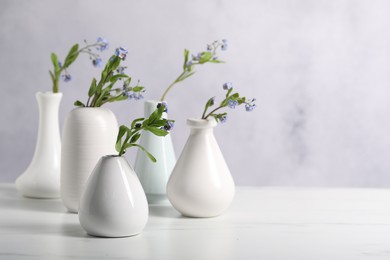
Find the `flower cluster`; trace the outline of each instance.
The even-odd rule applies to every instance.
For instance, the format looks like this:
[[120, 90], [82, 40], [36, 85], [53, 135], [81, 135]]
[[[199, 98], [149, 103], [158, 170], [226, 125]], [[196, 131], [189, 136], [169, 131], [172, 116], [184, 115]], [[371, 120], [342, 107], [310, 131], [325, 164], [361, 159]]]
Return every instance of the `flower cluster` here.
[[222, 62], [218, 60], [217, 53], [218, 48], [219, 48], [223, 51], [227, 50], [227, 46], [228, 46], [227, 40], [223, 39], [222, 41], [215, 41], [211, 44], [207, 44], [206, 51], [196, 53], [198, 54], [196, 55], [192, 54], [191, 56], [192, 60], [186, 60], [185, 67], [192, 71], [192, 66], [199, 64], [203, 64], [209, 62], [218, 63]]
[[[98, 37], [96, 43], [92, 45], [88, 45], [90, 46], [88, 49], [87, 47], [87, 52], [89, 55], [91, 60], [94, 67], [101, 68], [102, 64], [102, 60], [98, 54], [93, 52], [92, 49], [92, 47], [95, 47], [96, 50], [102, 52], [108, 49], [109, 46], [109, 42], [105, 39], [101, 37]], [[89, 44], [85, 41], [84, 41], [87, 45]]]
[[225, 98], [220, 104], [220, 105], [207, 114], [207, 110], [211, 107], [215, 105], [215, 97], [210, 98], [206, 103], [204, 111], [202, 115], [202, 119], [206, 119], [211, 116], [218, 122], [225, 123], [227, 120], [227, 113], [225, 112], [221, 113], [217, 113], [217, 111], [223, 108], [227, 107], [231, 109], [235, 109], [238, 106], [245, 104], [245, 110], [249, 112], [254, 110], [256, 106], [254, 98], [249, 100], [246, 99], [246, 97], [240, 97], [239, 93], [232, 93], [233, 89], [233, 85], [230, 81], [223, 84], [223, 89], [227, 91]]
[[152, 114], [147, 119], [141, 118], [135, 119], [131, 124], [130, 128], [124, 125], [120, 126], [119, 131], [117, 138], [116, 145], [116, 150], [118, 151], [118, 155], [121, 156], [125, 153], [127, 148], [133, 147], [137, 147], [144, 151], [150, 159], [154, 162], [156, 162], [156, 160], [152, 154], [145, 150], [145, 148], [137, 144], [142, 132], [141, 130], [148, 131], [158, 136], [163, 136], [167, 135], [172, 128], [174, 124], [174, 120], [169, 120], [162, 118], [163, 114], [165, 110], [165, 105], [160, 104]]
[[69, 66], [75, 61], [80, 53], [85, 53], [89, 55], [89, 57], [92, 61], [93, 66], [100, 67], [102, 63], [102, 61], [99, 55], [93, 51], [94, 47], [97, 51], [103, 51], [107, 49], [109, 44], [105, 39], [99, 37], [96, 42], [92, 44], [88, 44], [86, 40], [84, 40], [85, 46], [80, 49], [78, 44], [73, 45], [66, 57], [63, 63], [59, 61], [57, 56], [55, 53], [51, 53], [51, 60], [54, 67], [52, 71], [49, 71], [52, 80], [53, 86], [53, 92], [56, 93], [59, 91], [59, 81], [60, 77], [65, 83], [71, 81], [72, 77], [68, 71]]
[[[130, 85], [132, 79], [124, 73], [126, 67], [119, 65], [125, 59], [128, 52], [124, 47], [120, 47], [115, 50], [115, 54], [111, 56], [101, 74], [99, 82], [94, 78], [91, 83], [88, 94], [88, 99], [85, 104], [80, 101], [73, 103], [77, 106], [86, 107], [99, 107], [108, 102], [112, 102], [132, 99], [139, 100], [143, 98], [142, 93], [146, 92], [145, 91], [144, 87], [139, 85], [139, 80], [135, 87]], [[114, 85], [118, 82], [123, 80], [123, 85], [119, 88], [114, 88]], [[105, 48], [108, 46], [102, 44], [99, 48]], [[105, 42], [102, 39], [101, 42]]]
[[222, 63], [224, 62], [218, 59], [217, 54], [218, 49], [226, 50], [228, 46], [227, 40], [220, 41], [215, 41], [212, 43], [207, 45], [205, 51], [199, 52], [196, 55], [192, 54], [190, 60], [190, 54], [189, 50], [185, 49], [184, 52], [184, 59], [183, 70], [181, 74], [177, 77], [175, 81], [172, 82], [164, 92], [160, 100], [162, 101], [165, 100], [166, 96], [170, 90], [173, 86], [191, 76], [195, 73], [194, 68], [195, 66], [200, 65], [207, 63]]

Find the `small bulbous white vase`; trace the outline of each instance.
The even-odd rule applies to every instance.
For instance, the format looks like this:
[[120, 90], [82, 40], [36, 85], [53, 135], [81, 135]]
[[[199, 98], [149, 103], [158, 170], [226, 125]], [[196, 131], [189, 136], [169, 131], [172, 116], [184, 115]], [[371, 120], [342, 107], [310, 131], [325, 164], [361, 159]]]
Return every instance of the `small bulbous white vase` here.
[[61, 197], [64, 204], [70, 212], [78, 213], [79, 201], [87, 180], [95, 166], [101, 157], [108, 154], [116, 154], [115, 145], [118, 132], [118, 124], [115, 116], [111, 110], [103, 108], [88, 107], [73, 109], [66, 118], [64, 123], [62, 137], [61, 178], [60, 182], [61, 192]]
[[148, 203], [143, 189], [138, 179], [136, 174], [124, 157], [116, 156], [104, 156], [99, 161], [89, 178], [80, 200], [79, 215], [79, 219], [81, 226], [85, 229], [87, 233], [93, 236], [106, 237], [121, 237], [137, 235], [143, 231], [148, 219]]
[[[145, 131], [142, 134], [140, 141], [140, 145], [144, 147], [148, 151], [156, 158], [157, 162], [153, 163], [142, 150], [138, 150], [135, 162], [135, 171], [146, 193], [149, 204], [160, 204], [169, 203], [166, 194], [166, 188], [168, 180], [175, 165], [176, 159], [170, 134], [163, 137], [155, 135], [149, 132]], [[157, 105], [162, 102], [149, 100], [144, 103], [144, 115], [146, 119], [156, 110]], [[162, 117], [167, 118], [167, 114], [165, 112]]]
[[60, 177], [61, 141], [60, 136], [58, 115], [60, 103], [62, 98], [62, 93], [42, 92], [35, 93], [39, 109], [39, 122], [38, 135], [34, 154], [31, 163], [22, 175], [17, 178], [16, 183], [16, 187], [19, 192], [26, 197], [39, 198], [58, 198], [60, 195]]
[[167, 195], [173, 207], [185, 216], [192, 217], [214, 217], [223, 213], [229, 206], [234, 198], [235, 190], [235, 185], [233, 179], [215, 138], [213, 134], [213, 129], [217, 124], [214, 119], [207, 120], [199, 119], [188, 119], [187, 123], [190, 128], [190, 135], [171, 175], [167, 185]]

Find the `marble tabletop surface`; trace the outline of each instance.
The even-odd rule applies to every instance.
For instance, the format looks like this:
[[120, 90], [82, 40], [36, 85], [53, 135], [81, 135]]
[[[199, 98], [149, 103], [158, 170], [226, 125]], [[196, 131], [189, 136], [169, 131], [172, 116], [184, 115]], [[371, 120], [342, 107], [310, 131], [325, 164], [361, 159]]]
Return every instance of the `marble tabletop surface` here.
[[55, 259], [196, 259], [255, 259], [259, 260], [288, 259], [298, 260], [309, 259], [345, 260], [368, 259], [390, 259], [390, 189], [365, 189], [283, 188], [260, 188], [238, 187], [235, 199], [231, 207], [224, 215], [214, 218], [200, 219], [183, 217], [169, 205], [150, 205], [150, 218], [143, 233], [135, 237], [106, 239], [92, 237], [86, 234], [79, 224], [77, 214], [67, 213], [60, 200], [44, 200], [24, 198], [17, 193], [13, 184], [0, 184], [0, 259]]

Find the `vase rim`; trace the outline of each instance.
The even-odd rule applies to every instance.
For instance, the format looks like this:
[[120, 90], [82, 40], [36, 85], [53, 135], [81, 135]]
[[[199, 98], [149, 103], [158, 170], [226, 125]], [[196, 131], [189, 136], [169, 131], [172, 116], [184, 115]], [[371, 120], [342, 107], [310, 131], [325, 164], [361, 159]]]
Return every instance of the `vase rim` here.
[[61, 96], [64, 94], [61, 92], [54, 93], [51, 91], [47, 91], [41, 92], [43, 91], [39, 91], [35, 93], [39, 95], [52, 96]]
[[110, 155], [101, 156], [104, 158], [119, 158], [124, 157], [116, 154], [112, 154]]
[[163, 100], [146, 100], [145, 103], [151, 103], [155, 104], [162, 103], [162, 102], [167, 103], [167, 101]]
[[214, 118], [203, 119], [195, 118], [188, 118], [187, 121], [187, 125], [192, 126], [190, 127], [203, 128], [209, 128], [217, 126], [217, 123]]
[[111, 110], [109, 108], [101, 107], [74, 107], [73, 110], [78, 109], [96, 109]]

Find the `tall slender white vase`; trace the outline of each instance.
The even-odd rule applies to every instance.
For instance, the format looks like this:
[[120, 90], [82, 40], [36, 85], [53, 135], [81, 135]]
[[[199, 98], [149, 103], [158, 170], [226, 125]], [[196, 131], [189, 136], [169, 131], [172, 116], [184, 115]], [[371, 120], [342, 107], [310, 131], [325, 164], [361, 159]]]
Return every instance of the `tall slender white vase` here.
[[89, 235], [104, 237], [120, 237], [137, 235], [143, 231], [148, 219], [148, 205], [146, 197], [141, 185], [134, 171], [123, 156], [104, 156], [99, 161], [89, 179], [83, 192], [80, 200], [79, 215], [79, 220], [81, 225]]
[[38, 135], [34, 154], [31, 163], [22, 175], [17, 178], [16, 183], [16, 187], [19, 192], [26, 197], [41, 198], [58, 198], [60, 194], [60, 170], [61, 148], [61, 141], [60, 136], [58, 115], [60, 103], [62, 98], [62, 93], [42, 92], [35, 93], [39, 109], [39, 122]]
[[191, 129], [189, 137], [173, 171], [167, 186], [167, 194], [170, 201], [174, 207], [185, 216], [192, 217], [213, 217], [222, 214], [230, 205], [234, 197], [235, 191], [235, 187], [233, 179], [215, 138], [213, 134], [213, 129], [217, 124], [213, 117], [211, 120], [195, 119], [188, 119], [187, 123]]
[[118, 124], [115, 116], [110, 109], [98, 108], [85, 107], [87, 108], [76, 108], [71, 111], [65, 120], [63, 128], [62, 149], [61, 180], [61, 197], [64, 204], [70, 212], [78, 213], [79, 201], [87, 180], [98, 161], [104, 155], [116, 153], [115, 146], [118, 130]]
[[[142, 150], [138, 150], [135, 162], [135, 170], [146, 194], [149, 204], [169, 203], [166, 196], [166, 186], [176, 161], [176, 159], [170, 134], [166, 135], [165, 137], [157, 136], [149, 132], [143, 131], [140, 141], [140, 145], [144, 147], [148, 151], [156, 158], [157, 162], [153, 163]], [[160, 102], [156, 101], [146, 101], [144, 105], [145, 117], [148, 118], [155, 110]], [[162, 117], [167, 118], [167, 114], [165, 112]]]

